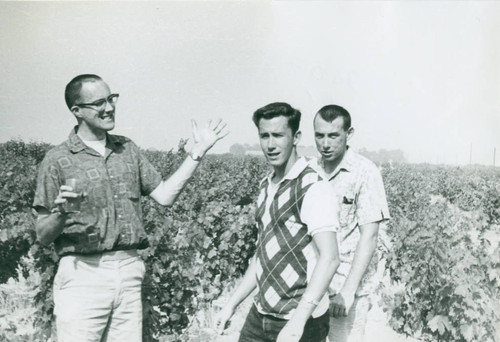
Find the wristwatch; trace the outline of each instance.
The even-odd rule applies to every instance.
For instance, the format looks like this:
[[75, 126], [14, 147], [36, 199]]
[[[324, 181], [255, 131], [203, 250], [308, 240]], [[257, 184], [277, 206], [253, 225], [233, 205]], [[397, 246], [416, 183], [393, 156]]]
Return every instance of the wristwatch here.
[[191, 152], [190, 155], [190, 156], [193, 160], [197, 162], [201, 161], [202, 157], [202, 156], [195, 152]]
[[311, 304], [315, 306], [319, 305], [319, 301], [313, 298], [311, 295], [306, 294], [304, 295], [303, 296], [304, 300], [305, 298], [306, 303], [307, 303]]

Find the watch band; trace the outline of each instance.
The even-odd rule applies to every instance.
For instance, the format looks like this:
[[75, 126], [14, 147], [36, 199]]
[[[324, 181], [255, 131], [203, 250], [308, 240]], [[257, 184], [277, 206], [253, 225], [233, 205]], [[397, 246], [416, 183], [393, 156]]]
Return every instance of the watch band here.
[[312, 296], [308, 295], [304, 295], [303, 297], [306, 302], [307, 303], [311, 304], [315, 306], [319, 305], [319, 301], [315, 300]]
[[191, 158], [192, 159], [197, 162], [201, 161], [202, 158], [203, 157], [195, 152], [192, 152], [190, 153], [189, 154]]

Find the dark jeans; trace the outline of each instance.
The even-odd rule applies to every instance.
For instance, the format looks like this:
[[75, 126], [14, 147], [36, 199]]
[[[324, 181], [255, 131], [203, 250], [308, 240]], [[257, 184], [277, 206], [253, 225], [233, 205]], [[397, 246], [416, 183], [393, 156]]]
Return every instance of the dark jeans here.
[[[279, 333], [288, 321], [259, 313], [255, 305], [250, 310], [240, 334], [239, 342], [255, 342], [259, 341], [266, 342], [275, 342], [279, 334]], [[328, 311], [323, 315], [316, 318], [309, 318], [305, 326], [300, 342], [325, 342], [328, 334], [329, 326], [329, 316]]]

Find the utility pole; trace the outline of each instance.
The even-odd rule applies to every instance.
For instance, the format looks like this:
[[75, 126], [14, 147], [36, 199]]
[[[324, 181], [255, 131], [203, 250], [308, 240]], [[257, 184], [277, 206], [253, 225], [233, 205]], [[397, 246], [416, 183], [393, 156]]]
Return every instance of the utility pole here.
[[469, 165], [473, 164], [472, 163], [472, 142], [470, 145], [470, 154]]
[[496, 152], [496, 147], [494, 147], [493, 162], [493, 167], [495, 167]]

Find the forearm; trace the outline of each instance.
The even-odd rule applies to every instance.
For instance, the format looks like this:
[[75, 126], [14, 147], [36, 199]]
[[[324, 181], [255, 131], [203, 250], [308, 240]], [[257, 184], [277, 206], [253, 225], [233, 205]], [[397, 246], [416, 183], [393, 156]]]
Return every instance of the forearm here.
[[155, 200], [162, 205], [168, 206], [173, 204], [175, 200], [182, 190], [199, 165], [199, 161], [194, 160], [192, 156], [196, 155], [201, 158], [208, 152], [217, 141], [223, 138], [229, 132], [223, 132], [226, 125], [219, 119], [218, 121], [213, 123], [210, 119], [205, 128], [199, 129], [195, 121], [192, 119], [192, 124], [194, 144], [190, 156], [187, 157], [177, 171], [170, 176], [168, 180], [162, 182], [150, 195]]
[[324, 297], [332, 278], [341, 262], [338, 257], [332, 257], [328, 255], [320, 255], [319, 258], [307, 287], [290, 321], [299, 324], [305, 324], [317, 306], [312, 301], [319, 301]]
[[160, 204], [166, 206], [172, 205], [196, 170], [200, 163], [200, 161], [196, 161], [191, 158], [191, 156], [187, 156], [179, 168], [166, 180], [162, 181], [158, 187], [149, 195], [154, 199]]
[[372, 258], [377, 245], [378, 227], [372, 227], [361, 233], [360, 239], [358, 242], [353, 260], [350, 271], [340, 292], [355, 294], [362, 278], [368, 267]]
[[60, 235], [64, 228], [66, 217], [67, 215], [56, 212], [55, 213], [39, 215], [36, 225], [36, 230], [37, 238], [40, 243], [44, 245], [48, 245], [51, 243]]
[[255, 257], [252, 257], [249, 266], [242, 279], [235, 291], [234, 291], [226, 305], [234, 310], [238, 307], [240, 303], [244, 300], [253, 292], [257, 285], [256, 277], [255, 262]]

